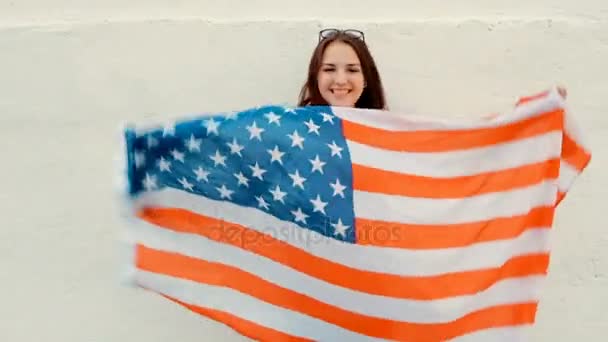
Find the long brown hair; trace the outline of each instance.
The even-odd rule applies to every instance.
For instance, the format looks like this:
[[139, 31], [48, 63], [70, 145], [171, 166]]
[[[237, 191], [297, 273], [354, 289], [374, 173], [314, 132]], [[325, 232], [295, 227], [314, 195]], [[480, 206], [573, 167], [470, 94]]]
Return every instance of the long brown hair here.
[[384, 91], [376, 64], [365, 42], [361, 39], [352, 36], [343, 32], [339, 32], [331, 36], [320, 41], [313, 52], [310, 60], [307, 79], [300, 92], [299, 97], [298, 106], [315, 105], [328, 105], [320, 93], [318, 87], [317, 76], [322, 64], [323, 55], [326, 48], [330, 44], [336, 41], [344, 42], [352, 47], [356, 53], [360, 61], [363, 74], [366, 85], [359, 99], [355, 104], [355, 108], [378, 109], [387, 109]]

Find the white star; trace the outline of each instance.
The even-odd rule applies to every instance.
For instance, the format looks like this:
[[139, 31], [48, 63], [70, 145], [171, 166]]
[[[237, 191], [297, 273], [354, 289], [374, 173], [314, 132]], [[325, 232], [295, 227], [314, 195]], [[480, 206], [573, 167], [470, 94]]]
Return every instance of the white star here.
[[337, 155], [341, 158], [342, 158], [341, 151], [344, 149], [336, 145], [335, 141], [332, 141], [332, 144], [327, 144], [327, 145], [331, 150], [331, 156]]
[[287, 193], [286, 192], [282, 192], [279, 186], [277, 185], [274, 190], [270, 190], [270, 191], [273, 195], [273, 199], [276, 201], [279, 201], [284, 204], [284, 197], [285, 197]]
[[340, 218], [336, 224], [331, 224], [335, 231], [334, 230], [334, 235], [340, 235], [344, 238], [346, 234], [346, 230], [350, 227], [348, 226], [343, 224], [341, 220]]
[[312, 119], [311, 119], [307, 122], [305, 122], [305, 125], [309, 128], [308, 133], [310, 133], [314, 132], [318, 135], [320, 135], [318, 129], [321, 127], [317, 125], [316, 125]]
[[160, 170], [163, 171], [171, 172], [171, 162], [164, 159], [164, 157], [161, 157], [160, 161], [158, 163]]
[[291, 108], [287, 108], [286, 110], [285, 108], [285, 113], [288, 113], [297, 114], [296, 109]]
[[326, 163], [320, 160], [318, 154], [317, 154], [315, 159], [313, 160], [308, 160], [313, 164], [312, 171], [310, 172], [319, 171], [319, 173], [323, 174], [323, 167]]
[[275, 124], [276, 122], [277, 126], [280, 126], [280, 116], [276, 115], [274, 112], [270, 112], [270, 113], [264, 115], [268, 118], [268, 123], [270, 124], [274, 122]]
[[152, 175], [152, 176], [147, 173], [146, 172], [146, 176], [143, 182], [143, 185], [146, 190], [151, 190], [155, 188], [157, 188], [156, 179], [156, 177]]
[[299, 221], [305, 224], [306, 224], [306, 218], [310, 217], [309, 216], [309, 215], [303, 213], [301, 209], [299, 207], [297, 211], [293, 210], [291, 212], [295, 217], [295, 221], [297, 222]]
[[255, 166], [249, 166], [252, 170], [253, 171], [253, 175], [251, 176], [259, 178], [260, 180], [264, 180], [263, 179], [262, 175], [267, 171], [265, 170], [260, 168], [257, 162], [256, 161]]
[[244, 176], [242, 172], [239, 172], [237, 175], [235, 172], [234, 176], [238, 179], [238, 185], [245, 185], [247, 188], [248, 186], [248, 179]]
[[200, 152], [200, 147], [202, 140], [200, 139], [195, 139], [194, 135], [192, 134], [191, 133], [190, 139], [185, 141], [185, 144], [190, 152], [192, 152], [195, 150]]
[[221, 155], [219, 152], [219, 150], [216, 150], [216, 152], [214, 156], [212, 156], [208, 157], [214, 161], [214, 165], [216, 166], [220, 164], [224, 166], [226, 166], [225, 161], [226, 157]]
[[179, 180], [178, 180], [181, 185], [186, 189], [187, 189], [191, 191], [193, 190], [193, 184], [189, 183], [187, 179], [184, 177], [183, 177]]
[[136, 152], [135, 155], [134, 155], [136, 168], [139, 168], [145, 164], [145, 159], [146, 161], [145, 154], [141, 152]]
[[278, 150], [278, 146], [276, 144], [273, 150], [267, 150], [268, 154], [269, 152], [271, 156], [271, 163], [275, 161], [278, 161], [282, 166], [282, 161], [281, 159], [282, 157], [285, 153]]
[[174, 135], [175, 133], [175, 128], [174, 124], [170, 123], [167, 123], [163, 128], [163, 132], [162, 136], [164, 137], [170, 135]]
[[333, 196], [340, 195], [343, 199], [345, 196], [343, 191], [346, 189], [346, 186], [340, 184], [339, 178], [338, 180], [337, 178], [335, 183], [330, 183], [330, 185], [334, 190]]
[[303, 149], [303, 143], [305, 140], [304, 138], [300, 137], [297, 131], [295, 129], [293, 134], [288, 134], [292, 141], [292, 143], [291, 147], [297, 146], [301, 148], [299, 149]]
[[196, 175], [196, 180], [199, 181], [203, 179], [207, 182], [208, 182], [208, 176], [210, 173], [199, 166], [199, 168], [193, 171]]
[[237, 154], [242, 157], [241, 152], [244, 148], [244, 146], [238, 144], [238, 143], [235, 137], [232, 142], [233, 143], [228, 143], [229, 148], [230, 146], [231, 154]]
[[207, 129], [207, 134], [209, 135], [212, 133], [216, 133], [214, 134], [219, 135], [218, 129], [219, 125], [219, 122], [217, 122], [212, 118], [205, 121], [204, 125]]
[[236, 120], [236, 117], [237, 119], [239, 113], [237, 112], [239, 111], [235, 111], [231, 112], [225, 115], [226, 119]]
[[318, 194], [315, 200], [310, 200], [314, 207], [313, 212], [317, 212], [318, 211], [323, 213], [324, 214], [325, 214], [325, 210], [324, 209], [327, 204], [327, 202], [323, 202]]
[[261, 137], [261, 133], [264, 132], [265, 129], [261, 128], [258, 128], [256, 123], [254, 120], [253, 125], [249, 126], [247, 126], [247, 130], [250, 132], [250, 139], [256, 138], [260, 141], [262, 140]]
[[307, 179], [302, 177], [301, 177], [298, 170], [296, 170], [296, 172], [292, 174], [289, 174], [290, 177], [293, 181], [293, 185], [291, 185], [295, 187], [297, 186], [301, 188], [302, 189], [304, 189], [303, 184], [303, 182]]
[[178, 160], [182, 162], [183, 164], [184, 160], [184, 153], [178, 151], [178, 150], [175, 149], [171, 151], [171, 153], [175, 160]]
[[147, 144], [148, 148], [150, 148], [154, 147], [158, 145], [158, 140], [153, 137], [154, 136], [149, 135], [147, 138]]
[[222, 198], [226, 198], [231, 199], [231, 195], [235, 192], [234, 191], [227, 189], [225, 185], [221, 185], [223, 186], [221, 188], [217, 187], [216, 188], [220, 193], [220, 197]]
[[333, 125], [334, 124], [333, 120], [333, 116], [329, 114], [325, 113], [321, 113], [321, 114], [323, 117], [323, 122], [329, 122]]
[[256, 196], [256, 198], [258, 202], [258, 206], [263, 208], [267, 210], [269, 209], [269, 205], [264, 199], [262, 196]]

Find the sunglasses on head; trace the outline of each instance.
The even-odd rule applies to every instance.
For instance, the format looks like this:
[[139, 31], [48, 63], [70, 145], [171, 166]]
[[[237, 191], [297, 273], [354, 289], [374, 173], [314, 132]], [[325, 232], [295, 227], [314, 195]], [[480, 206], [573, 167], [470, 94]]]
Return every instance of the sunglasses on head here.
[[319, 42], [323, 40], [331, 37], [337, 34], [342, 33], [346, 34], [357, 39], [362, 39], [360, 40], [365, 41], [364, 34], [363, 32], [355, 29], [349, 29], [343, 30], [332, 28], [327, 28], [329, 29], [324, 29], [319, 32]]

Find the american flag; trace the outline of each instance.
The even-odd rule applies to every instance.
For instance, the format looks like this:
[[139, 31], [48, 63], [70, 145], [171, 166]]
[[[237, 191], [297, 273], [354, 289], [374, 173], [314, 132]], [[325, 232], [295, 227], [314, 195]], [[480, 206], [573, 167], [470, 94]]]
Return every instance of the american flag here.
[[556, 89], [518, 100], [512, 112], [490, 118], [458, 121], [416, 117], [397, 112], [320, 106], [305, 107], [263, 106], [226, 114], [207, 115], [175, 121], [156, 127], [130, 127], [125, 130], [129, 211], [129, 240], [132, 244], [131, 279], [137, 285], [157, 293], [197, 313], [227, 325], [244, 336], [263, 341], [521, 341], [534, 322], [543, 279], [547, 271], [550, 252], [548, 241], [556, 207], [591, 158], [587, 147]]

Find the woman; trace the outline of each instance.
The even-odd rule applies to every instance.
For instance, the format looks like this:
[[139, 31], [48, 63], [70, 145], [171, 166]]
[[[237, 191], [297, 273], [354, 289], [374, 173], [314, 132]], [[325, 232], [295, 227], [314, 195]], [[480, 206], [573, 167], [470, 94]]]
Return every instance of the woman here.
[[319, 42], [311, 57], [307, 79], [300, 93], [298, 106], [315, 105], [325, 105], [374, 109], [387, 109], [383, 87], [375, 62], [365, 42], [363, 31], [353, 30], [323, 29], [319, 34]]

